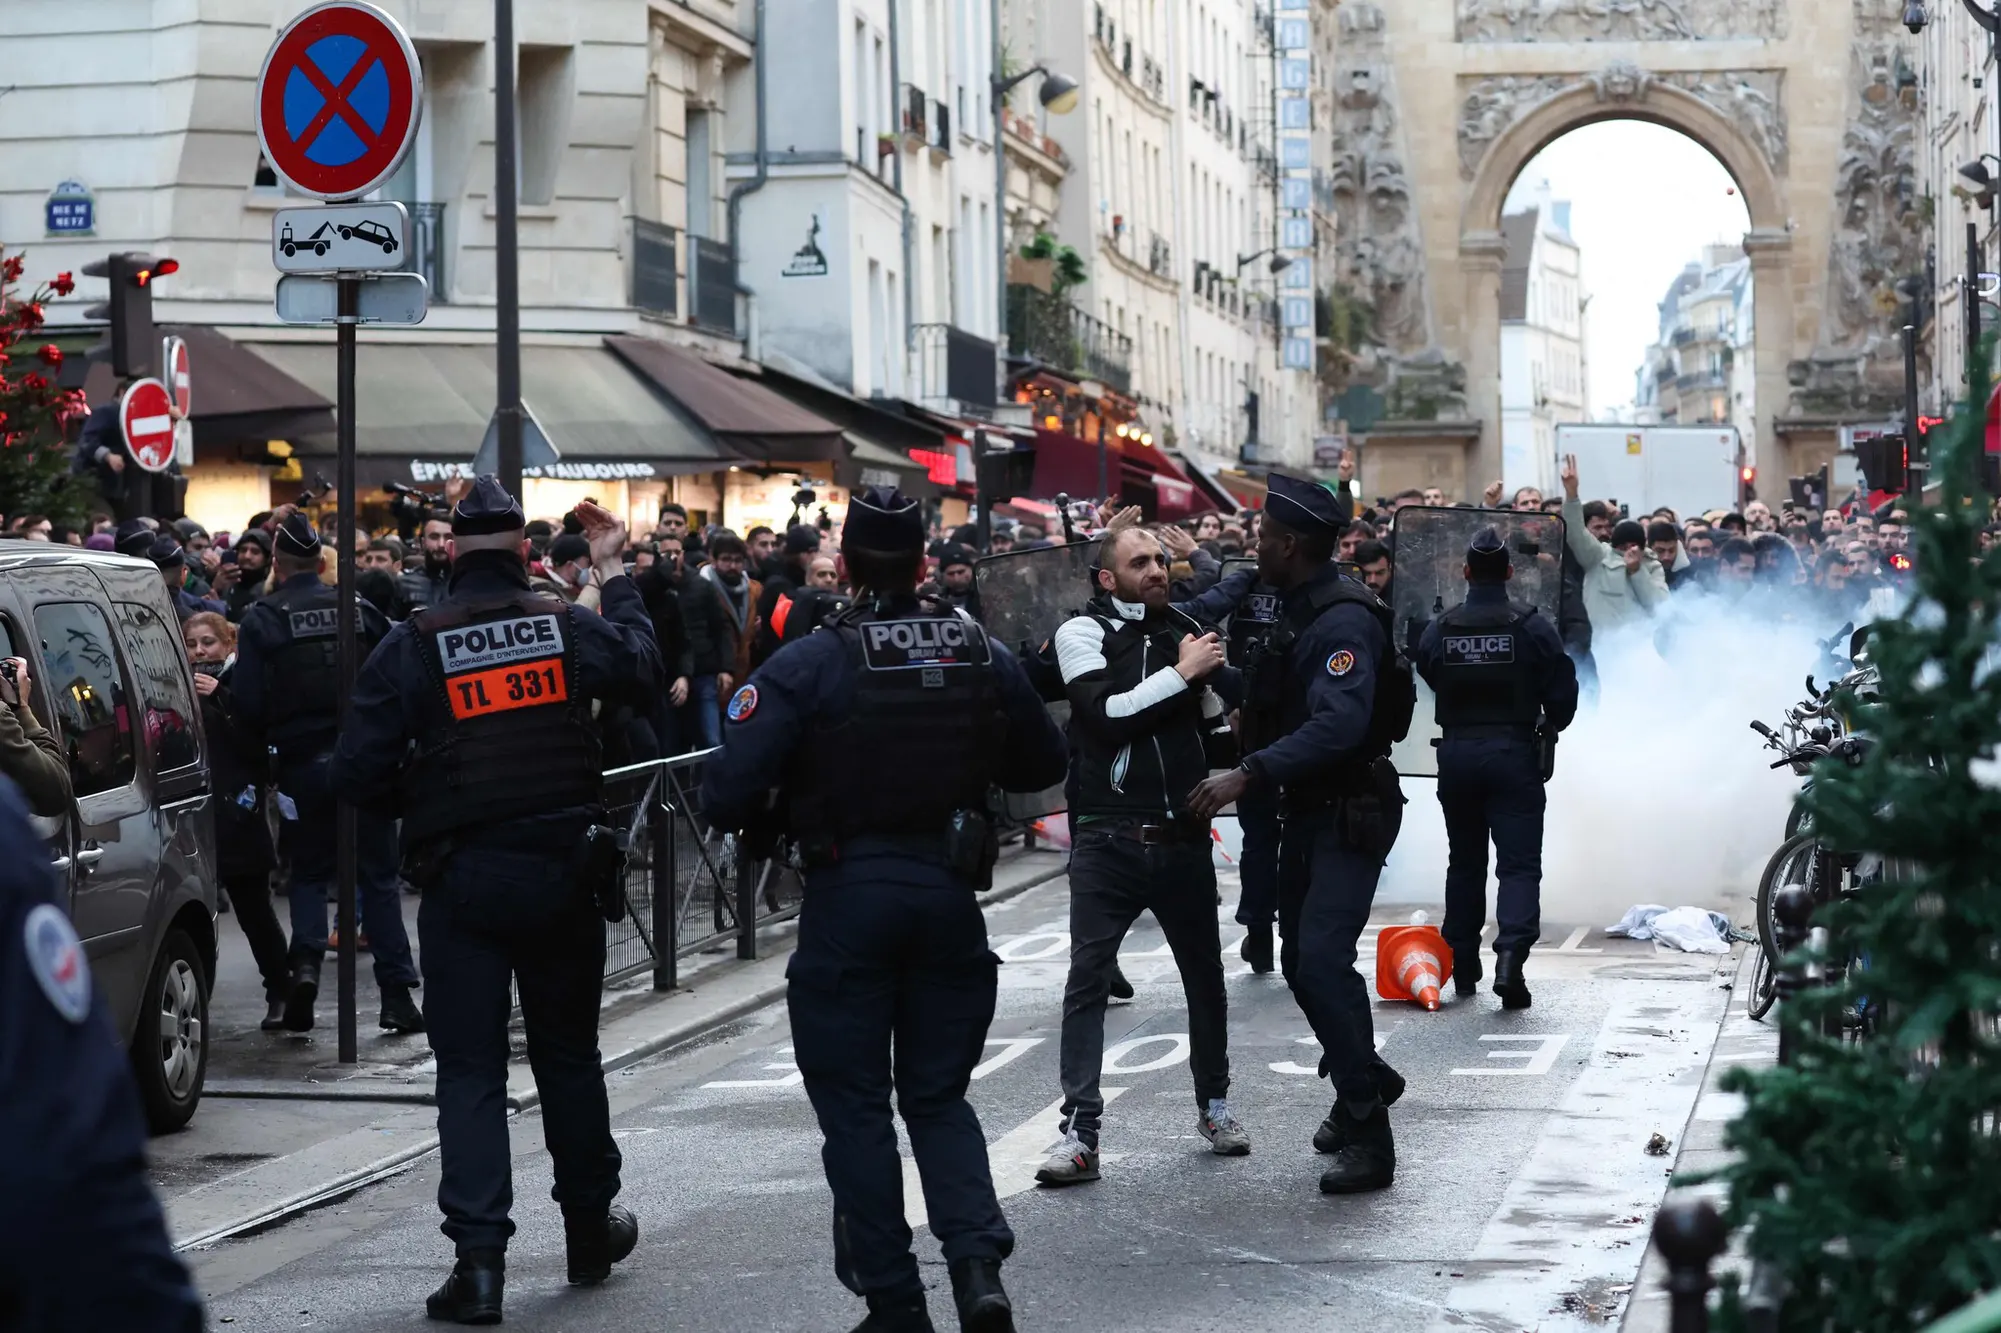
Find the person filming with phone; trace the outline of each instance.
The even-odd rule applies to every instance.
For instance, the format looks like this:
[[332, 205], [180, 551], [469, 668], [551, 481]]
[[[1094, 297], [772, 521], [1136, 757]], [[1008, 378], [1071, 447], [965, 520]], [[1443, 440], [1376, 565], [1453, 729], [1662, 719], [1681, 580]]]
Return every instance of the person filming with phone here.
[[48, 817], [66, 816], [72, 806], [72, 790], [68, 766], [56, 738], [38, 721], [31, 706], [32, 686], [29, 665], [21, 656], [0, 659], [0, 709], [0, 771], [20, 786], [33, 814]]

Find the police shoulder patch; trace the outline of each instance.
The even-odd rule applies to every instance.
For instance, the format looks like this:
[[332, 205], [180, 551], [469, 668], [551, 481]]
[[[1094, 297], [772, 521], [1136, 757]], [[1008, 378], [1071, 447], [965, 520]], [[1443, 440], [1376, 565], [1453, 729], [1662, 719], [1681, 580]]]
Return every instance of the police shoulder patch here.
[[25, 919], [23, 944], [30, 971], [52, 1005], [67, 1022], [80, 1025], [88, 1015], [91, 1003], [91, 983], [88, 962], [72, 924], [58, 907], [44, 903], [31, 910]]
[[1355, 665], [1355, 656], [1350, 650], [1342, 649], [1331, 654], [1326, 663], [1326, 671], [1331, 676], [1339, 677], [1348, 674]]
[[732, 722], [742, 722], [750, 719], [754, 714], [758, 705], [759, 695], [757, 688], [754, 684], [746, 683], [732, 695], [727, 705], [726, 712], [727, 719]]

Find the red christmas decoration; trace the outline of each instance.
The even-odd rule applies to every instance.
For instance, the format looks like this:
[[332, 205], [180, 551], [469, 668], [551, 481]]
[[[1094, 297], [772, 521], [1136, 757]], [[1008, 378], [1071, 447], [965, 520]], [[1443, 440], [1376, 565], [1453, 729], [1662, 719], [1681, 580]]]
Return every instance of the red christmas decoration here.
[[75, 283], [72, 274], [68, 271], [59, 272], [51, 284], [51, 288], [56, 295], [66, 297], [74, 291]]
[[53, 368], [60, 368], [64, 359], [64, 355], [60, 347], [54, 344], [45, 344], [39, 349], [38, 356], [43, 363]]

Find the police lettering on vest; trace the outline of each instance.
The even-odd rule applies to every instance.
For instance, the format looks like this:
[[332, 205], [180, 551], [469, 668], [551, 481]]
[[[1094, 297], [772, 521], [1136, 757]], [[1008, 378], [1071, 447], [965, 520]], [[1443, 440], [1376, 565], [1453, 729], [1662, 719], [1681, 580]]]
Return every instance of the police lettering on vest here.
[[530, 615], [433, 631], [433, 645], [445, 679], [448, 702], [455, 717], [462, 720], [494, 713], [561, 703], [570, 697], [564, 638], [556, 615]]
[[1514, 662], [1515, 640], [1513, 633], [1486, 635], [1449, 635], [1443, 637], [1444, 660], [1447, 666], [1467, 666], [1494, 663], [1510, 663]]
[[335, 636], [338, 632], [338, 618], [336, 610], [333, 606], [290, 611], [289, 622], [291, 634], [294, 639], [321, 638]]
[[870, 671], [881, 671], [988, 665], [989, 647], [985, 634], [964, 619], [949, 617], [864, 622], [861, 627], [864, 664]]
[[1511, 604], [1469, 607], [1462, 604], [1444, 613], [1438, 621], [1442, 648], [1436, 715], [1440, 727], [1479, 726], [1534, 727], [1541, 712], [1529, 663], [1518, 651], [1518, 637], [1533, 609]]

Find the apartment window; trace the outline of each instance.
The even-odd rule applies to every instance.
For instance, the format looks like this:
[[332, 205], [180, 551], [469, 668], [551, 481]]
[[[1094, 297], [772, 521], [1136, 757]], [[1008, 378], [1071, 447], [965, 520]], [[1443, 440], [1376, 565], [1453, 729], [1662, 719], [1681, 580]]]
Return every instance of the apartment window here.
[[714, 235], [713, 204], [715, 192], [712, 180], [712, 114], [692, 107], [685, 112], [686, 184], [687, 205], [686, 230], [692, 236], [709, 237]]
[[568, 118], [574, 91], [574, 48], [522, 46], [518, 54], [518, 92], [516, 119], [518, 151], [517, 171], [520, 202], [532, 205], [548, 205], [555, 197], [558, 169], [567, 139]]
[[856, 162], [866, 169], [872, 165], [873, 137], [871, 130], [871, 101], [869, 70], [867, 59], [867, 29], [864, 23], [857, 21], [854, 27], [852, 45], [852, 101], [856, 138]]
[[887, 336], [883, 270], [879, 262], [872, 259], [868, 263], [867, 312], [869, 353], [867, 367], [868, 383], [855, 386], [859, 394], [881, 394], [887, 390]]
[[953, 307], [953, 290], [946, 229], [934, 223], [931, 234], [933, 299], [932, 322], [956, 322], [956, 313]]
[[[975, 329], [998, 339], [999, 314], [992, 305], [994, 288], [992, 282], [979, 281], [972, 284], [976, 294], [973, 304], [976, 321]], [[996, 235], [990, 204], [983, 200], [978, 204], [978, 243], [980, 248], [976, 253], [982, 255], [995, 253]], [[973, 263], [975, 273], [979, 272], [976, 258]]]

